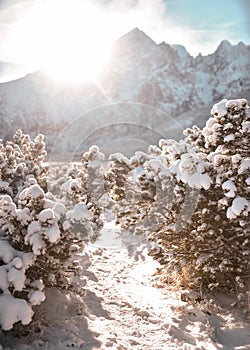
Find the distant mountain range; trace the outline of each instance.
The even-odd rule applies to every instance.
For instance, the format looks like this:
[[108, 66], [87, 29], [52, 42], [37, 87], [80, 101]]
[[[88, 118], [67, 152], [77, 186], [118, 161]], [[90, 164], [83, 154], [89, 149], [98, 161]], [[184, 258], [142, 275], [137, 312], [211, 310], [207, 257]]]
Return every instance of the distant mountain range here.
[[193, 58], [182, 45], [170, 45], [164, 42], [157, 44], [141, 30], [135, 28], [115, 42], [111, 60], [96, 83], [87, 83], [75, 85], [60, 85], [46, 77], [42, 72], [38, 71], [15, 81], [0, 84], [0, 138], [9, 138], [18, 127], [33, 135], [40, 131], [46, 135], [49, 149], [53, 155], [67, 154], [70, 158], [92, 144], [97, 144], [107, 152], [116, 151], [133, 152], [133, 146], [143, 150], [148, 143], [156, 142], [161, 137], [181, 137], [182, 129], [194, 123], [202, 127], [208, 117], [212, 104], [223, 98], [248, 98], [250, 90], [250, 47], [241, 42], [234, 46], [223, 40], [214, 53], [206, 56], [199, 55]]

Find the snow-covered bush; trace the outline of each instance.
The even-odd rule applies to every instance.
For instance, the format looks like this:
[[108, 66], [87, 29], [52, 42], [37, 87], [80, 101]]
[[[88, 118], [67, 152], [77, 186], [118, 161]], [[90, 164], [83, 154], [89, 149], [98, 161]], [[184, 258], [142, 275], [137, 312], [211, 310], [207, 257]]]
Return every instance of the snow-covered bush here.
[[93, 242], [97, 237], [103, 222], [100, 217], [102, 211], [100, 202], [102, 197], [105, 193], [104, 186], [104, 182], [103, 163], [105, 159], [105, 155], [101, 152], [97, 146], [92, 146], [89, 150], [83, 154], [82, 162], [69, 164], [65, 164], [60, 166], [56, 165], [51, 166], [49, 179], [48, 180], [48, 189], [55, 195], [57, 199], [60, 198], [60, 202], [64, 204], [67, 210], [72, 209], [76, 203], [85, 203], [87, 208], [91, 214], [91, 228], [89, 228], [92, 233], [89, 237]]
[[44, 189], [46, 189], [47, 172], [48, 170], [47, 166], [44, 162], [46, 154], [44, 136], [40, 134], [32, 141], [29, 135], [25, 134], [19, 129], [15, 134], [12, 141], [7, 141], [5, 145], [0, 139], [0, 193], [5, 193], [10, 195], [14, 200], [21, 190], [29, 184], [25, 183], [28, 181], [30, 175], [35, 178], [38, 184]]
[[[5, 330], [11, 329], [14, 323], [19, 321], [23, 324], [30, 323], [33, 314], [32, 306], [38, 305], [45, 300], [44, 287], [55, 286], [62, 289], [70, 289], [82, 294], [85, 281], [82, 277], [82, 269], [77, 254], [82, 252], [85, 242], [89, 241], [94, 235], [94, 230], [99, 224], [96, 210], [88, 207], [88, 204], [85, 200], [85, 188], [81, 188], [76, 199], [76, 189], [71, 186], [72, 194], [70, 202], [66, 201], [63, 194], [68, 190], [55, 191], [55, 194], [47, 190], [53, 180], [48, 178], [48, 167], [43, 164], [45, 154], [46, 154], [43, 136], [39, 135], [33, 142], [19, 130], [14, 137], [13, 142], [7, 142], [5, 146], [1, 141], [0, 150], [1, 165], [0, 170], [0, 225], [0, 326]], [[71, 171], [70, 176], [68, 175], [61, 187], [71, 181], [77, 172]], [[81, 185], [80, 176], [77, 180]]]
[[178, 143], [173, 150], [167, 146], [162, 146], [163, 152], [166, 156], [170, 174], [181, 188], [186, 185], [184, 196], [189, 188], [199, 190], [198, 194], [194, 195], [195, 206], [189, 216], [185, 217], [186, 209], [183, 213], [184, 223], [181, 214], [176, 216], [177, 210], [175, 205], [169, 213], [170, 221], [166, 220], [165, 226], [152, 234], [151, 239], [158, 241], [160, 249], [156, 250], [154, 255], [165, 265], [166, 279], [168, 272], [173, 271], [174, 278], [179, 278], [182, 283], [192, 287], [222, 288], [228, 290], [237, 289], [240, 298], [242, 296], [241, 291], [245, 288], [243, 281], [249, 278], [250, 266], [250, 248], [249, 213], [250, 209], [249, 200], [249, 176], [250, 162], [249, 133], [250, 119], [247, 113], [247, 101], [243, 99], [232, 101], [224, 100], [212, 108], [212, 116], [207, 122], [203, 130], [194, 127], [185, 131], [187, 136], [185, 142], [186, 152], [181, 154], [176, 150], [183, 142]]
[[155, 191], [155, 184], [153, 183], [153, 179], [146, 178], [144, 170], [142, 166], [147, 159], [151, 158], [145, 152], [137, 151], [134, 156], [129, 159], [120, 153], [110, 154], [105, 175], [105, 187], [110, 199], [109, 206], [116, 218], [116, 223], [121, 225], [121, 229], [125, 229], [145, 218], [154, 199]]
[[[163, 266], [162, 272], [163, 280], [174, 282], [179, 281], [181, 285], [193, 288], [223, 289], [227, 291], [237, 290], [239, 298], [244, 298], [243, 292], [246, 288], [246, 283], [250, 273], [250, 232], [249, 227], [250, 171], [250, 142], [249, 138], [250, 126], [250, 118], [247, 112], [248, 106], [246, 99], [239, 100], [224, 100], [212, 107], [212, 116], [201, 131], [197, 126], [185, 131], [186, 139], [181, 141], [169, 140], [160, 140], [159, 147], [150, 147], [140, 166], [140, 173], [131, 184], [132, 188], [136, 187], [141, 176], [145, 178], [146, 190], [154, 199], [154, 203], [144, 209], [140, 206], [140, 202], [135, 203], [138, 211], [146, 213], [136, 220], [130, 220], [131, 212], [127, 213], [126, 224], [135, 225], [135, 232], [150, 233], [149, 239], [157, 244], [151, 253]], [[137, 163], [138, 172], [138, 155], [129, 161]], [[155, 187], [155, 196], [152, 186], [148, 180], [153, 180]], [[127, 183], [131, 183], [131, 178], [126, 176]], [[119, 173], [116, 178], [121, 178]]]

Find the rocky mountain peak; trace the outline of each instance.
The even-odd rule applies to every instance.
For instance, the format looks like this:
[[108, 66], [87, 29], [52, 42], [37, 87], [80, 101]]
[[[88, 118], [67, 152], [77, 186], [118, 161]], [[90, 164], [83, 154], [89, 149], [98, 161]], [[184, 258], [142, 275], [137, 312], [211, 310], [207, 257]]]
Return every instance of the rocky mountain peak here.
[[154, 49], [157, 47], [156, 43], [147, 35], [141, 30], [139, 28], [135, 28], [123, 36], [119, 39], [117, 41], [115, 45], [116, 50], [122, 51], [122, 52], [126, 51], [137, 52], [141, 54]]
[[177, 44], [171, 46], [176, 50], [176, 51], [179, 57], [182, 59], [190, 58], [191, 56], [187, 51], [185, 47], [182, 45], [175, 45]]
[[217, 48], [215, 52], [215, 54], [227, 54], [231, 52], [233, 48], [232, 44], [227, 40], [222, 40], [218, 47]]
[[153, 44], [155, 44], [155, 42], [143, 31], [136, 27], [127, 33], [119, 39], [117, 40], [125, 41], [123, 40], [130, 41], [138, 41], [149, 42]]

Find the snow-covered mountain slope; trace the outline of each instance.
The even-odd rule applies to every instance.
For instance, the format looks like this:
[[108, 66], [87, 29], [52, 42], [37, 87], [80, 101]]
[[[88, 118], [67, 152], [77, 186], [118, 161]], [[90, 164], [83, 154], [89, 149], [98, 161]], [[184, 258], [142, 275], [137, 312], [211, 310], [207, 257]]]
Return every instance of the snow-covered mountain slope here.
[[[52, 145], [59, 138], [64, 139], [56, 151], [74, 150], [82, 145], [86, 147], [92, 143], [98, 143], [102, 146], [112, 143], [116, 139], [128, 137], [144, 142], [156, 142], [151, 138], [153, 129], [155, 137], [159, 132], [164, 135], [174, 122], [172, 117], [177, 118], [178, 122], [174, 129], [174, 136], [186, 125], [190, 126], [189, 122], [201, 124], [201, 120], [196, 115], [196, 109], [209, 111], [212, 104], [222, 98], [233, 98], [246, 97], [250, 90], [250, 47], [241, 42], [234, 46], [223, 40], [215, 52], [207, 56], [199, 55], [195, 58], [189, 55], [185, 48], [179, 45], [157, 44], [142, 31], [136, 28], [116, 41], [114, 47], [112, 57], [97, 84], [89, 83], [74, 85], [61, 85], [51, 80], [41, 72], [37, 72], [15, 81], [0, 84], [0, 137], [10, 136], [16, 128], [20, 127], [26, 132], [34, 133], [41, 132], [46, 134], [48, 143]], [[144, 129], [145, 125], [150, 131]], [[192, 118], [186, 117], [191, 114]]]

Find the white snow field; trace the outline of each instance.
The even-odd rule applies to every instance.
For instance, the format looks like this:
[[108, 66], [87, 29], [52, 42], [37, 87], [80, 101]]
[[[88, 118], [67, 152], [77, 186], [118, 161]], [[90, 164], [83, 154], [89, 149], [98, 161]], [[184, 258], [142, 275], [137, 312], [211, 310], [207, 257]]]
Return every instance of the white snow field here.
[[[84, 274], [86, 278], [86, 294], [82, 299], [60, 291], [55, 288], [46, 289], [46, 301], [37, 307], [36, 320], [37, 332], [29, 333], [20, 337], [12, 332], [0, 332], [0, 349], [33, 350], [37, 349], [52, 350], [61, 350], [71, 348], [89, 350], [102, 350], [106, 349], [115, 350], [170, 350], [174, 349], [193, 350], [245, 350], [250, 349], [250, 327], [243, 312], [233, 305], [235, 298], [219, 294], [207, 296], [206, 302], [195, 302], [197, 295], [159, 285], [159, 279], [154, 275], [160, 265], [147, 254], [149, 246], [143, 239], [126, 236], [120, 236], [119, 228], [106, 227], [103, 231], [102, 238], [94, 245], [89, 245], [82, 256], [82, 263]], [[185, 299], [193, 300], [193, 303], [186, 303]]]

